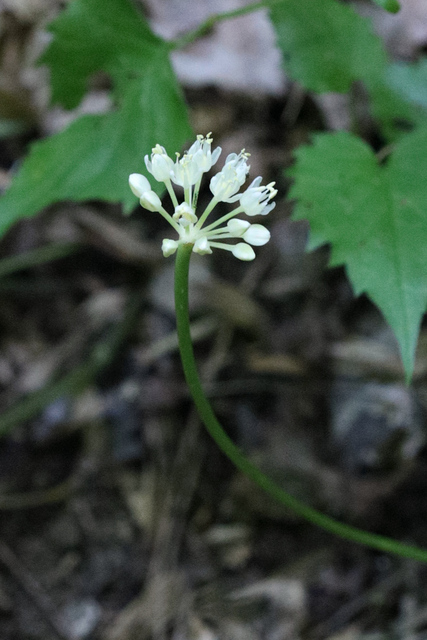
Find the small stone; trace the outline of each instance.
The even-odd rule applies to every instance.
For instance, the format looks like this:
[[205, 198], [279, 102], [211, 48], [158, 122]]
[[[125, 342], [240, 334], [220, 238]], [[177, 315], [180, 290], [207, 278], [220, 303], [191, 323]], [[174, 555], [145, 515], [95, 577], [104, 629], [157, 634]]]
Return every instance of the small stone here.
[[91, 634], [100, 620], [102, 613], [102, 608], [94, 599], [85, 599], [83, 600], [75, 600], [64, 607], [60, 616], [63, 626], [68, 632], [70, 637], [74, 640], [82, 640]]

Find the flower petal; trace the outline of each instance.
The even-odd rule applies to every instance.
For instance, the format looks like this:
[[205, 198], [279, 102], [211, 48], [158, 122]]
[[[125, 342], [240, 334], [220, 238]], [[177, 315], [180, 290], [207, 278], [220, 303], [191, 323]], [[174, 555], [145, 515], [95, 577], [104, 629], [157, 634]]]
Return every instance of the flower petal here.
[[174, 254], [178, 248], [179, 244], [177, 241], [170, 239], [163, 239], [162, 246], [162, 250], [164, 257], [168, 257]]
[[197, 253], [201, 255], [210, 254], [212, 253], [212, 250], [206, 237], [202, 236], [202, 237], [198, 238], [194, 244], [193, 248], [193, 252]]
[[147, 178], [141, 174], [134, 173], [129, 176], [129, 185], [132, 191], [136, 196], [140, 198], [144, 192], [151, 190], [151, 186]]

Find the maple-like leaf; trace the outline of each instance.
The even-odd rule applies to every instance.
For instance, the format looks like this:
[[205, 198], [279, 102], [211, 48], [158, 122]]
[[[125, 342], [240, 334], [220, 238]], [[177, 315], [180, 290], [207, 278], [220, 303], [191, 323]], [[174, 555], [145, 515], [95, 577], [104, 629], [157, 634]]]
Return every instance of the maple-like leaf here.
[[73, 0], [51, 25], [53, 39], [40, 61], [50, 66], [53, 102], [59, 102], [67, 108], [75, 107], [84, 95], [88, 81], [95, 71], [104, 71], [110, 75], [113, 83], [114, 110], [104, 115], [88, 115], [78, 118], [65, 130], [33, 145], [29, 154], [5, 195], [0, 200], [0, 233], [21, 217], [33, 215], [42, 208], [56, 201], [67, 199], [77, 200], [98, 199], [122, 203], [128, 212], [135, 204], [135, 199], [128, 187], [128, 174], [135, 172], [145, 172], [143, 157], [159, 142], [172, 152], [180, 148], [192, 135], [185, 103], [170, 64], [168, 45], [152, 33], [143, 17], [128, 0]]
[[308, 89], [318, 93], [329, 92], [347, 92], [354, 81], [378, 75], [386, 62], [386, 56], [381, 40], [373, 33], [370, 21], [356, 14], [352, 8], [334, 0], [288, 0], [284, 2], [275, 3], [270, 10], [270, 15], [276, 30], [278, 44], [283, 54], [285, 68], [290, 75]]
[[408, 122], [412, 123], [418, 120], [417, 112], [388, 81], [387, 74], [389, 64], [384, 46], [380, 38], [373, 32], [372, 21], [357, 14], [351, 6], [335, 0], [288, 0], [274, 3], [270, 10], [270, 16], [277, 35], [277, 43], [282, 53], [284, 67], [287, 74], [308, 90], [318, 93], [332, 92], [347, 93], [355, 83], [362, 82], [369, 95], [373, 116], [380, 122], [384, 134], [389, 138], [394, 138], [401, 133], [397, 125]]
[[413, 372], [415, 350], [421, 319], [427, 305], [427, 189], [427, 127], [413, 132], [397, 143], [392, 154], [384, 165], [380, 166], [373, 151], [361, 140], [346, 132], [316, 135], [313, 146], [300, 147], [296, 153], [296, 164], [288, 173], [295, 181], [288, 195], [296, 201], [294, 219], [308, 218], [310, 225], [310, 249], [325, 243], [331, 243], [331, 266], [344, 264], [357, 295], [365, 291], [380, 309], [393, 330], [399, 342], [407, 380]]

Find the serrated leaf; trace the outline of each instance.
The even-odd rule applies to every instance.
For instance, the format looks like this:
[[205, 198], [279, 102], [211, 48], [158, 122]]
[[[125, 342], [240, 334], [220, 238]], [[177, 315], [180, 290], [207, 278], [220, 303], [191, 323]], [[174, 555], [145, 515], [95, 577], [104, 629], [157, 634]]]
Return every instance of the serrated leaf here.
[[392, 140], [396, 135], [396, 124], [417, 122], [420, 116], [387, 82], [386, 78], [388, 65], [386, 53], [381, 39], [374, 34], [370, 20], [357, 14], [351, 6], [334, 0], [287, 0], [273, 5], [269, 12], [277, 34], [277, 43], [282, 52], [285, 71], [307, 89], [318, 93], [331, 92], [347, 93], [354, 82], [362, 81], [367, 89], [371, 98], [373, 114], [381, 122], [384, 134]]
[[378, 74], [378, 70], [385, 65], [385, 53], [379, 38], [373, 34], [369, 22], [355, 13], [352, 8], [334, 0], [289, 0], [273, 5], [269, 12], [277, 34], [277, 42], [283, 54], [285, 69], [293, 79], [298, 80], [304, 87], [317, 93], [330, 92], [347, 92], [353, 82], [362, 78]]
[[110, 74], [116, 83], [120, 83], [123, 79], [134, 78], [150, 65], [157, 52], [162, 49], [163, 41], [152, 33], [143, 17], [128, 0], [73, 0], [67, 7], [48, 27], [54, 38], [38, 62], [48, 65], [50, 70], [53, 103], [60, 103], [66, 108], [71, 109], [77, 106], [87, 89], [87, 80], [94, 72], [102, 70]]
[[[8, 191], [0, 200], [0, 233], [4, 232], [12, 223], [23, 217], [33, 215], [42, 208], [56, 201], [67, 199], [77, 200], [98, 199], [123, 203], [127, 212], [135, 206], [135, 199], [128, 186], [128, 175], [133, 172], [145, 172], [143, 157], [158, 141], [172, 153], [183, 146], [192, 134], [184, 101], [170, 64], [167, 44], [149, 32], [147, 24], [127, 0], [74, 0], [52, 26], [56, 38], [43, 56], [43, 61], [50, 62], [55, 98], [70, 107], [76, 96], [81, 97], [87, 75], [99, 67], [110, 72], [115, 82], [116, 109], [109, 114], [84, 116], [76, 120], [65, 130], [45, 140], [35, 143]], [[111, 33], [115, 24], [117, 30], [129, 28], [128, 37]], [[82, 34], [89, 39], [84, 51], [79, 48]], [[73, 67], [73, 47], [76, 63]], [[85, 62], [93, 52], [94, 58]], [[153, 189], [158, 188], [153, 180]]]
[[293, 219], [308, 218], [312, 233], [311, 247], [331, 242], [331, 265], [345, 265], [356, 294], [366, 292], [383, 313], [399, 341], [406, 375], [409, 380], [413, 370], [415, 350], [420, 322], [427, 305], [427, 185], [425, 179], [427, 171], [427, 128], [408, 135], [396, 145], [393, 155], [384, 167], [379, 166], [373, 152], [364, 142], [348, 133], [324, 134], [316, 136], [313, 146], [301, 147], [296, 153], [297, 162], [289, 173], [295, 180], [289, 195], [297, 201]]

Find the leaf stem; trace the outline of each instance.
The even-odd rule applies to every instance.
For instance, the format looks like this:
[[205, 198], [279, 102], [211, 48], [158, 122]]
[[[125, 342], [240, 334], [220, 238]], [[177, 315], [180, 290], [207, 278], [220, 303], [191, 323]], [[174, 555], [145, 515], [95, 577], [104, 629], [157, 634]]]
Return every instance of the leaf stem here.
[[262, 0], [264, 1], [255, 2], [234, 10], [222, 12], [210, 16], [203, 22], [199, 26], [180, 37], [168, 43], [171, 50], [179, 49], [185, 47], [204, 35], [218, 22], [237, 17], [256, 11], [260, 9], [267, 8], [273, 4], [284, 0]]
[[399, 542], [390, 538], [366, 531], [338, 521], [314, 509], [286, 492], [254, 465], [232, 441], [218, 421], [204, 392], [199, 378], [193, 350], [190, 332], [188, 292], [188, 279], [192, 245], [184, 244], [179, 246], [176, 257], [175, 270], [175, 300], [177, 327], [180, 353], [186, 381], [200, 417], [211, 436], [223, 452], [238, 469], [276, 500], [307, 521], [344, 539], [387, 553], [427, 563], [427, 550]]
[[[183, 35], [167, 43], [170, 50], [181, 49], [195, 41], [199, 38], [204, 36], [217, 23], [221, 21], [241, 16], [261, 9], [268, 8], [273, 5], [287, 0], [261, 0], [263, 1], [254, 2], [240, 8], [211, 15], [197, 27]], [[390, 13], [397, 13], [400, 9], [400, 3], [396, 0], [374, 0], [372, 1]]]

